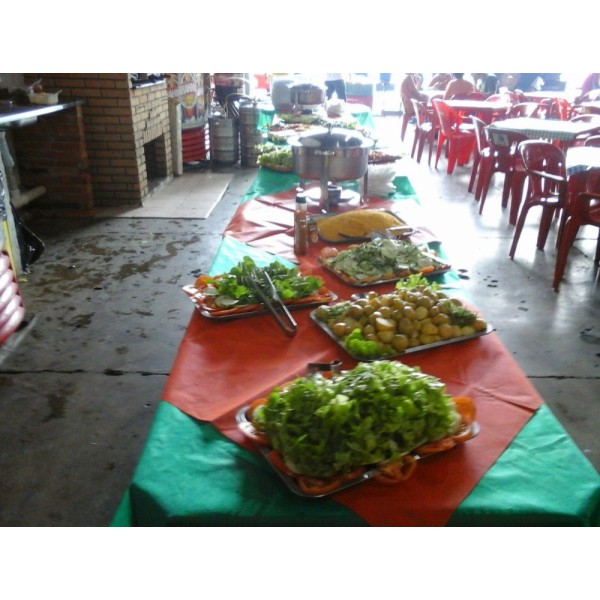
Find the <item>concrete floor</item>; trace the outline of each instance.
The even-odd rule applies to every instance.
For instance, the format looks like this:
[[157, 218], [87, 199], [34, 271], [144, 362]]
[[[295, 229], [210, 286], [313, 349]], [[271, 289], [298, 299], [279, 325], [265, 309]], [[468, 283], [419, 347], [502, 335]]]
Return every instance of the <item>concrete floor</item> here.
[[[133, 473], [192, 308], [180, 288], [209, 267], [225, 227], [257, 171], [234, 166], [234, 181], [208, 219], [146, 219], [142, 218], [52, 219], [29, 217], [26, 223], [46, 243], [46, 250], [21, 284], [26, 307], [36, 317], [17, 347], [0, 359], [0, 526], [107, 526]], [[437, 170], [405, 158], [399, 162], [400, 170], [409, 176], [418, 194], [429, 207], [429, 227], [439, 235], [455, 268], [462, 270], [466, 291], [497, 333], [589, 460], [600, 471], [600, 344], [584, 340], [579, 333], [590, 326], [600, 330], [600, 294], [592, 262], [596, 230], [585, 231], [570, 257], [567, 271], [559, 295], [552, 290], [555, 232], [551, 233], [545, 253], [536, 250], [537, 215], [532, 214], [513, 262], [507, 256], [513, 230], [500, 206], [501, 177], [497, 176], [481, 216], [472, 195], [466, 192], [471, 167], [459, 167], [452, 176], [445, 173], [445, 160]], [[402, 147], [398, 117], [377, 117], [381, 143], [409, 151], [413, 136], [410, 130]]]

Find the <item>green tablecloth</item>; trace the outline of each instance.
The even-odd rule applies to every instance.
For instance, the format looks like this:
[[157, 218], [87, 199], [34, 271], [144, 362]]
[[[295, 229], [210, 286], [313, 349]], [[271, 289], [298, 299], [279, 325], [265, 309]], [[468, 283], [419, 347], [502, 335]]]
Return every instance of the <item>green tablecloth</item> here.
[[[112, 521], [112, 526], [154, 526], [177, 525], [226, 526], [361, 526], [366, 524], [361, 518], [331, 498], [315, 500], [296, 496], [288, 490], [264, 459], [242, 448], [218, 432], [211, 424], [197, 421], [164, 400], [158, 408], [144, 449], [132, 481]], [[547, 406], [543, 405], [532, 417], [506, 450], [454, 513], [449, 522], [451, 526], [529, 526], [546, 525], [597, 526], [600, 522], [600, 476], [577, 447]], [[272, 173], [261, 169], [243, 201], [260, 194], [286, 190], [295, 184], [295, 177]], [[221, 272], [236, 261], [247, 246], [225, 238], [213, 265], [213, 273]], [[396, 180], [398, 192], [393, 198], [404, 203], [419, 203], [409, 181], [401, 177]], [[448, 281], [458, 285], [456, 275], [448, 274]], [[258, 259], [261, 252], [251, 249]]]

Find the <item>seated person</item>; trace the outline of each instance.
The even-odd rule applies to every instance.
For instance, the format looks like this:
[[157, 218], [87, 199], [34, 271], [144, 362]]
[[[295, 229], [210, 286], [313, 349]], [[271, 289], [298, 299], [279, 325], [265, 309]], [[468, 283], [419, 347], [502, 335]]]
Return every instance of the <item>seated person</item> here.
[[426, 101], [427, 97], [420, 92], [418, 88], [417, 82], [419, 82], [419, 74], [415, 73], [406, 73], [404, 78], [401, 83], [400, 92], [403, 98], [404, 102], [403, 102], [405, 113], [410, 116], [414, 115], [414, 109], [410, 100], [414, 99], [422, 101]]
[[477, 92], [477, 89], [473, 83], [464, 79], [464, 73], [453, 73], [453, 79], [448, 84], [445, 90], [443, 98], [445, 100], [450, 99], [456, 95], [465, 95], [473, 92]]
[[443, 91], [452, 79], [452, 74], [448, 73], [435, 73], [431, 80], [429, 82], [427, 86], [428, 89], [434, 89]]

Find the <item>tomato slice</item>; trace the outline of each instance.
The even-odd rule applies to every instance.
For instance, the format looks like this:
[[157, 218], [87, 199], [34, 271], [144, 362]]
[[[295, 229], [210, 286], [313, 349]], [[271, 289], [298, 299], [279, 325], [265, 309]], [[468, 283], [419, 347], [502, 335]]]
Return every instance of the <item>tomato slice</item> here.
[[267, 401], [267, 397], [262, 397], [256, 399], [250, 403], [246, 413], [246, 418], [251, 421], [252, 421], [254, 415], [254, 411], [260, 406], [264, 405]]
[[472, 398], [464, 396], [454, 396], [453, 399], [457, 410], [461, 417], [462, 424], [470, 424], [474, 422], [476, 417], [476, 407], [474, 402]]
[[244, 435], [249, 439], [254, 442], [261, 445], [267, 446], [269, 445], [269, 441], [266, 435], [258, 430], [250, 421], [245, 421], [238, 424], [239, 428]]
[[272, 450], [266, 455], [271, 464], [278, 470], [287, 476], [295, 478], [297, 474], [290, 470], [286, 464], [280, 452], [276, 450]]
[[452, 438], [457, 444], [465, 442], [469, 440], [473, 437], [473, 432], [471, 424], [463, 424], [460, 428], [452, 437]]
[[408, 454], [395, 461], [378, 465], [378, 474], [374, 479], [379, 482], [389, 485], [396, 484], [404, 481], [411, 477], [415, 470], [417, 465], [417, 461], [413, 455]]
[[356, 479], [360, 477], [366, 472], [367, 468], [363, 466], [362, 466], [355, 469], [349, 473], [343, 475], [343, 479], [347, 481], [350, 481]]
[[440, 440], [422, 445], [415, 449], [414, 452], [419, 455], [428, 455], [449, 450], [456, 445], [456, 441], [451, 437], [447, 437]]
[[296, 480], [298, 487], [304, 494], [311, 495], [321, 495], [330, 493], [340, 488], [343, 482], [343, 477], [337, 477], [325, 479], [315, 478], [302, 475], [297, 475]]

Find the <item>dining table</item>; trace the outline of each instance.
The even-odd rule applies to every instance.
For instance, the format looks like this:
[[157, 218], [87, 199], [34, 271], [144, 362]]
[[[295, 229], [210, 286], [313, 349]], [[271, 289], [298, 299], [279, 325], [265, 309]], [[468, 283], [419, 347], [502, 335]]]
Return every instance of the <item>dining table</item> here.
[[493, 121], [506, 115], [511, 106], [510, 103], [504, 100], [494, 100], [452, 99], [445, 102], [456, 111], [467, 116], [474, 116], [480, 118], [487, 124], [493, 123]]
[[[266, 397], [280, 385], [307, 374], [307, 365], [340, 361], [342, 370], [351, 370], [359, 363], [316, 324], [310, 307], [293, 310], [298, 329], [293, 337], [284, 334], [270, 314], [219, 320], [205, 315], [190, 301], [190, 316], [133, 477], [113, 518], [111, 526], [348, 526], [596, 526], [600, 524], [600, 475], [570, 437], [493, 330], [478, 337], [391, 358], [439, 379], [450, 395], [473, 397], [477, 410], [478, 435], [455, 448], [420, 461], [413, 475], [405, 483], [389, 486], [371, 480], [323, 497], [304, 497], [291, 490], [256, 445], [240, 430], [239, 415], [253, 401]], [[306, 255], [296, 256], [293, 250], [293, 219], [298, 176], [261, 167], [222, 234], [220, 245], [207, 275], [223, 274], [249, 256], [260, 266], [275, 260], [322, 278], [325, 286], [341, 301], [368, 288], [353, 286], [323, 267], [320, 257], [332, 244], [323, 239], [313, 240]], [[413, 227], [411, 240], [448, 261], [442, 240], [429, 227], [427, 214], [435, 207], [417, 195], [408, 177], [399, 173], [394, 180], [395, 192], [341, 209], [358, 211], [367, 208], [393, 212]], [[431, 277], [449, 293], [469, 303], [457, 271], [453, 268]], [[378, 293], [395, 290], [395, 280], [376, 285]]]
[[523, 95], [526, 101], [532, 101], [539, 102], [545, 100], [563, 99], [572, 102], [575, 98], [575, 94], [571, 92], [564, 91], [558, 90], [542, 90], [540, 91], [534, 91], [524, 92]]
[[519, 132], [531, 139], [540, 139], [563, 142], [567, 145], [580, 136], [593, 133], [600, 130], [599, 123], [551, 119], [543, 119], [531, 117], [515, 117], [496, 121], [490, 124], [489, 127], [499, 131], [506, 131]]

